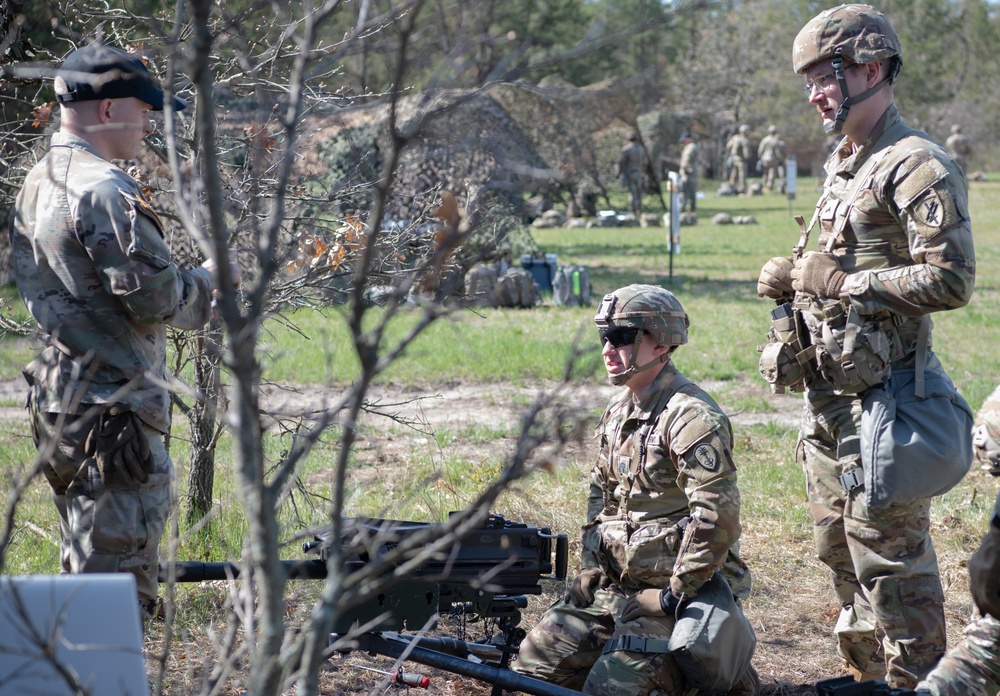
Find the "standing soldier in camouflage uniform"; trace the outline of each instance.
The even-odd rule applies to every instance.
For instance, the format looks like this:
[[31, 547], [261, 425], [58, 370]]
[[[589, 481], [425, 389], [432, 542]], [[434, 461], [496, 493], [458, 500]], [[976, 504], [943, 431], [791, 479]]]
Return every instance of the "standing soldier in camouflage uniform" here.
[[972, 154], [972, 150], [971, 143], [968, 137], [962, 133], [962, 127], [958, 124], [954, 124], [951, 128], [951, 134], [946, 141], [946, 147], [954, 159], [966, 174], [968, 173], [968, 166], [969, 158]]
[[[807, 97], [820, 113], [826, 130], [845, 136], [826, 164], [827, 180], [814, 217], [821, 223], [820, 249], [799, 258], [774, 257], [762, 268], [757, 292], [780, 302], [791, 297], [827, 336], [839, 315], [878, 322], [890, 338], [886, 358], [893, 371], [908, 369], [947, 377], [931, 346], [929, 313], [965, 306], [973, 295], [975, 264], [965, 176], [942, 147], [904, 124], [893, 101], [893, 84], [901, 66], [901, 45], [889, 21], [875, 7], [845, 4], [821, 13], [804, 26], [794, 41], [793, 62], [795, 73], [805, 76]], [[815, 370], [806, 374], [804, 416], [797, 453], [805, 471], [818, 555], [831, 569], [834, 587], [842, 607], [835, 631], [846, 669], [860, 679], [883, 677], [894, 687], [913, 687], [944, 654], [946, 641], [943, 592], [930, 533], [930, 498], [875, 509], [865, 504], [859, 433], [863, 398], [874, 385], [840, 390], [829, 381], [835, 372]], [[862, 362], [833, 365], [845, 373]]]
[[646, 155], [644, 147], [639, 143], [637, 134], [633, 133], [628, 136], [628, 143], [622, 148], [617, 166], [618, 175], [629, 192], [631, 212], [635, 217], [637, 224], [641, 223], [642, 199], [646, 166]]
[[[918, 690], [938, 696], [995, 696], [1000, 690], [1000, 495], [998, 495], [988, 530], [979, 548], [969, 561], [970, 587], [978, 613], [965, 629], [963, 643], [949, 651], [933, 670], [918, 686]], [[994, 476], [1000, 477], [1000, 386], [987, 399], [980, 410], [974, 430], [974, 443], [977, 464]]]
[[686, 132], [681, 135], [680, 141], [683, 145], [679, 166], [681, 194], [681, 211], [696, 212], [697, 183], [698, 175], [698, 146], [690, 133]]
[[763, 171], [763, 190], [770, 192], [776, 190], [780, 191], [780, 185], [784, 175], [785, 143], [777, 136], [777, 126], [770, 125], [767, 134], [762, 138], [758, 146], [758, 158]]
[[[140, 607], [148, 618], [156, 609], [158, 546], [170, 508], [172, 467], [162, 436], [169, 431], [169, 395], [165, 385], [166, 325], [193, 330], [211, 319], [213, 262], [185, 272], [172, 263], [160, 221], [135, 181], [111, 162], [136, 158], [143, 139], [154, 131], [147, 112], [164, 108], [164, 94], [138, 58], [96, 43], [72, 52], [61, 68], [54, 84], [61, 111], [60, 130], [52, 136], [49, 152], [27, 175], [13, 212], [10, 228], [18, 292], [47, 339], [47, 348], [23, 370], [30, 387], [28, 402], [34, 437], [60, 518], [61, 568], [63, 573], [128, 572], [136, 576]], [[174, 109], [184, 108], [184, 102], [174, 97]]]
[[[750, 572], [738, 555], [740, 501], [729, 420], [708, 395], [677, 372], [670, 359], [677, 347], [687, 342], [688, 317], [673, 294], [655, 285], [630, 285], [605, 296], [596, 315], [605, 366], [612, 383], [626, 388], [610, 402], [597, 428], [600, 450], [591, 474], [587, 522], [583, 528], [581, 571], [562, 600], [554, 604], [521, 644], [517, 671], [590, 694], [679, 695], [686, 692], [684, 676], [664, 645], [673, 630], [675, 609], [684, 597], [693, 597], [715, 572], [721, 572], [738, 598], [746, 597], [750, 589]], [[760, 684], [751, 666], [730, 694], [757, 694]], [[653, 639], [638, 651], [630, 643], [633, 638]]]
[[731, 160], [729, 183], [735, 187], [738, 193], [746, 193], [747, 170], [752, 153], [751, 143], [749, 139], [750, 127], [746, 124], [742, 124], [739, 128], [737, 133], [732, 136], [727, 144], [727, 152]]

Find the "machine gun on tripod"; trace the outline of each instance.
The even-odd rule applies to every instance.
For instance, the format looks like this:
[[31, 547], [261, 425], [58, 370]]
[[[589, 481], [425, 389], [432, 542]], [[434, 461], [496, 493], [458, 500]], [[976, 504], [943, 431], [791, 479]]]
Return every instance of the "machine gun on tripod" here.
[[[329, 645], [336, 651], [362, 650], [399, 659], [405, 652], [407, 659], [491, 683], [497, 696], [504, 688], [542, 696], [566, 696], [579, 693], [515, 673], [508, 668], [525, 631], [519, 625], [529, 595], [542, 594], [541, 579], [563, 581], [567, 572], [568, 546], [566, 534], [553, 535], [549, 528], [536, 528], [523, 523], [507, 521], [502, 515], [490, 515], [482, 525], [466, 533], [446, 551], [419, 563], [400, 576], [396, 573], [403, 561], [388, 563], [384, 577], [389, 579], [370, 600], [357, 604], [338, 614]], [[394, 550], [417, 539], [433, 538], [439, 528], [443, 534], [444, 524], [380, 519], [345, 519], [338, 549], [347, 578], [371, 565], [391, 558]], [[241, 566], [230, 562], [206, 563], [185, 561], [159, 564], [160, 581], [191, 582], [237, 578]], [[282, 562], [290, 579], [325, 579], [333, 547], [330, 533], [323, 533], [303, 545], [303, 551], [319, 557]], [[463, 622], [462, 638], [406, 635], [398, 631], [436, 625], [439, 617], [460, 617]], [[464, 622], [482, 620], [499, 632], [480, 643], [464, 641]], [[358, 634], [358, 626], [375, 626], [373, 630]]]

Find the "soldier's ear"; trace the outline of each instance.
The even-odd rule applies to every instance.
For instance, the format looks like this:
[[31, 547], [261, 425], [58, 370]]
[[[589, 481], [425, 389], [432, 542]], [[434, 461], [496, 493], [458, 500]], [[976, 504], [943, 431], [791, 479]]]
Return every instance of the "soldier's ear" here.
[[115, 115], [114, 111], [115, 107], [115, 103], [113, 99], [105, 98], [100, 100], [98, 107], [98, 117], [101, 123], [109, 123], [114, 121]]

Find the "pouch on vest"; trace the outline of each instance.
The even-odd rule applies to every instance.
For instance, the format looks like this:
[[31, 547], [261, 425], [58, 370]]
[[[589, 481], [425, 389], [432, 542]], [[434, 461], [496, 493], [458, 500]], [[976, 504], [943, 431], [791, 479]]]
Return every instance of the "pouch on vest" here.
[[973, 413], [948, 376], [940, 371], [925, 371], [924, 398], [916, 397], [917, 371], [913, 369], [896, 369], [882, 387], [872, 389], [864, 396], [860, 433], [866, 502], [870, 508], [883, 508], [893, 504], [906, 504], [918, 499], [941, 495], [955, 486], [971, 468], [973, 457], [972, 439]]
[[904, 354], [893, 326], [891, 319], [881, 320], [858, 314], [849, 301], [819, 299], [803, 297], [795, 302], [800, 307], [815, 350], [815, 364], [818, 372], [839, 394], [858, 394], [883, 383], [890, 375], [892, 362]]
[[806, 374], [812, 374], [812, 360], [816, 350], [811, 345], [809, 335], [802, 321], [801, 312], [788, 301], [771, 310], [772, 326], [768, 333], [768, 343], [757, 348], [761, 355], [759, 361], [759, 372], [771, 386], [772, 393], [779, 394], [784, 393], [786, 389], [796, 393], [804, 391]]
[[720, 574], [716, 573], [699, 590], [697, 596], [682, 603], [679, 608], [680, 613], [669, 640], [669, 650], [685, 677], [687, 685], [706, 691], [726, 692], [738, 682], [750, 664], [756, 645], [755, 632], [735, 601], [730, 586]]

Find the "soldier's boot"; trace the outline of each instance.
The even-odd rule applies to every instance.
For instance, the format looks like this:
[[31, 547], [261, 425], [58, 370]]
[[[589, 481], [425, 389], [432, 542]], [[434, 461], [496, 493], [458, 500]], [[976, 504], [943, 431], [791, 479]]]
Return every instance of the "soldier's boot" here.
[[752, 665], [749, 665], [738, 683], [731, 688], [724, 696], [758, 696], [760, 693], [761, 685], [758, 673]]

